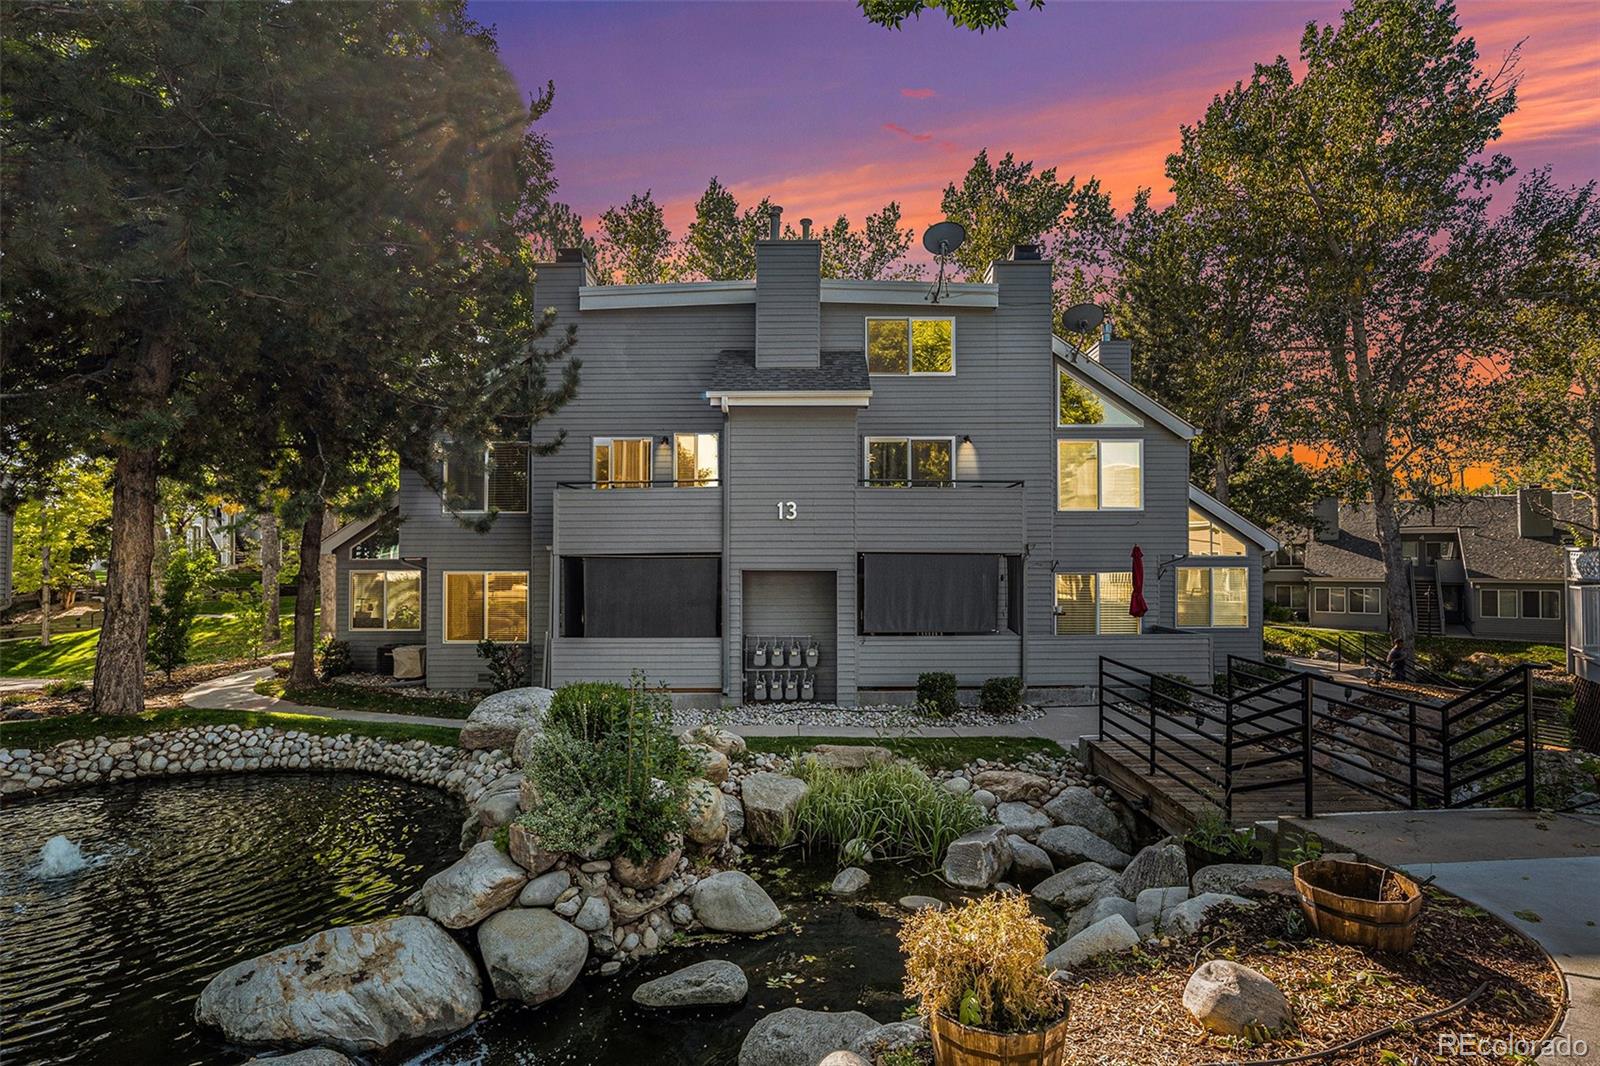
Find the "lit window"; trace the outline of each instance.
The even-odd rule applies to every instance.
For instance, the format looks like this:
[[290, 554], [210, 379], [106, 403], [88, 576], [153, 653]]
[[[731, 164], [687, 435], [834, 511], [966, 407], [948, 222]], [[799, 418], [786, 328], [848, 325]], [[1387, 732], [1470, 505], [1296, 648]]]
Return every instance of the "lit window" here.
[[1142, 508], [1142, 441], [1092, 441], [1058, 440], [1058, 510], [1136, 510]]
[[594, 441], [593, 468], [593, 481], [597, 489], [650, 487], [652, 481], [652, 438], [610, 438], [596, 437]]
[[938, 485], [949, 485], [953, 478], [952, 460], [954, 449], [954, 438], [888, 438], [870, 437], [865, 440], [864, 479], [872, 487], [896, 487]]
[[529, 445], [522, 442], [495, 442], [486, 447], [481, 459], [446, 461], [443, 467], [443, 476], [447, 497], [447, 506], [453, 504], [456, 510], [467, 513], [497, 512], [524, 513], [528, 511]]
[[866, 322], [866, 342], [869, 373], [881, 375], [945, 375], [954, 373], [953, 333], [955, 323], [950, 319], [912, 318], [868, 318]]
[[445, 607], [444, 618], [444, 641], [449, 642], [474, 642], [484, 639], [515, 643], [527, 642], [528, 636], [528, 576], [526, 572], [456, 572], [444, 574]]
[[675, 436], [676, 486], [681, 487], [692, 487], [717, 485], [719, 477], [719, 443], [717, 434], [690, 434], [680, 433]]
[[1176, 620], [1179, 627], [1240, 628], [1249, 625], [1248, 592], [1248, 569], [1243, 567], [1215, 567], [1183, 568], [1177, 569], [1177, 597]]
[[1063, 369], [1058, 369], [1058, 424], [1062, 426], [1094, 426], [1139, 427], [1143, 425], [1142, 419], [1108, 397], [1077, 379]]
[[350, 572], [349, 626], [351, 630], [417, 630], [421, 628], [421, 595], [420, 572], [413, 570], [379, 571], [354, 570]]
[[1132, 594], [1132, 572], [1109, 572], [1096, 574], [1057, 573], [1056, 580], [1055, 630], [1058, 635], [1137, 634], [1141, 632], [1141, 619], [1128, 613]]
[[1188, 551], [1190, 555], [1221, 556], [1244, 556], [1247, 550], [1243, 541], [1196, 508], [1191, 507], [1188, 512], [1189, 530]]

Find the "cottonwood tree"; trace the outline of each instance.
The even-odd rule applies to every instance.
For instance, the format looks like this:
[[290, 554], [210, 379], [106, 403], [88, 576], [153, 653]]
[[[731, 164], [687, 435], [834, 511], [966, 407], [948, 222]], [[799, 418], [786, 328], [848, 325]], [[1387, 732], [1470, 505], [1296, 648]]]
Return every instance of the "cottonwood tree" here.
[[[899, 29], [907, 19], [918, 19], [924, 10], [941, 11], [953, 25], [982, 33], [990, 29], [1004, 28], [1008, 17], [1019, 8], [1015, 0], [858, 0], [858, 5], [868, 20], [884, 27]], [[1028, 0], [1028, 6], [1035, 11], [1043, 8], [1045, 0]]]
[[80, 460], [60, 462], [16, 509], [14, 519], [14, 591], [24, 593], [41, 593], [41, 645], [49, 645], [51, 617], [60, 591], [59, 604], [63, 609], [72, 607], [75, 589], [91, 580], [90, 565], [103, 556], [109, 545], [111, 503], [110, 464], [103, 460]]
[[706, 190], [696, 202], [694, 219], [689, 225], [680, 251], [682, 274], [689, 278], [708, 280], [736, 280], [755, 277], [755, 242], [768, 234], [771, 203], [765, 197], [756, 205], [742, 210], [733, 194], [713, 175]]
[[1273, 323], [1284, 343], [1290, 395], [1310, 439], [1359, 467], [1372, 501], [1386, 578], [1390, 633], [1408, 655], [1414, 654], [1415, 626], [1396, 510], [1410, 472], [1459, 441], [1477, 406], [1473, 359], [1476, 317], [1494, 273], [1496, 249], [1486, 237], [1485, 210], [1490, 192], [1512, 170], [1505, 156], [1484, 153], [1515, 104], [1514, 53], [1492, 73], [1480, 72], [1475, 42], [1461, 35], [1452, 5], [1428, 0], [1355, 0], [1336, 26], [1308, 25], [1298, 50], [1303, 76], [1282, 56], [1215, 100], [1199, 123], [1183, 129], [1180, 149], [1167, 163], [1180, 203], [1192, 195], [1237, 224], [1229, 244], [1278, 261], [1282, 276]]
[[654, 200], [650, 189], [643, 193], [631, 195], [626, 203], [609, 208], [601, 214], [596, 267], [598, 275], [605, 281], [623, 284], [654, 284], [670, 281], [675, 274], [673, 238], [664, 221], [662, 208]]
[[877, 212], [868, 214], [861, 230], [854, 229], [845, 215], [839, 215], [832, 224], [817, 231], [821, 255], [822, 277], [867, 280], [905, 280], [921, 278], [926, 273], [923, 265], [907, 262], [906, 257], [917, 234], [910, 228], [901, 228], [901, 206], [892, 200]]

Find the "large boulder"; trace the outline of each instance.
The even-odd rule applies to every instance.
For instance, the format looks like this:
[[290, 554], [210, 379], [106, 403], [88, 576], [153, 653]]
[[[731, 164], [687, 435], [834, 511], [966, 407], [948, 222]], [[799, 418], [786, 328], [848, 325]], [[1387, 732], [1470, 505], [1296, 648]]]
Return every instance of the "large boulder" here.
[[708, 723], [688, 729], [680, 735], [679, 742], [685, 745], [698, 744], [708, 746], [731, 758], [745, 753], [747, 746], [745, 740], [739, 735]]
[[945, 880], [958, 887], [970, 889], [986, 889], [998, 882], [1011, 864], [1012, 857], [1005, 827], [998, 825], [989, 825], [967, 833], [948, 844], [942, 871]]
[[1125, 899], [1136, 900], [1142, 891], [1153, 888], [1188, 886], [1188, 869], [1183, 847], [1173, 844], [1157, 844], [1142, 849], [1128, 864], [1119, 878], [1119, 892]]
[[353, 1060], [338, 1052], [328, 1049], [309, 1049], [284, 1055], [272, 1056], [266, 1058], [254, 1057], [243, 1064], [243, 1066], [355, 1066]]
[[741, 785], [745, 833], [753, 843], [777, 846], [785, 845], [793, 838], [798, 807], [809, 789], [803, 781], [786, 775], [769, 772], [758, 772], [744, 778]]
[[656, 1008], [675, 1008], [739, 1003], [744, 999], [748, 991], [747, 976], [737, 964], [723, 960], [707, 960], [684, 968], [640, 985], [632, 994], [633, 1001], [644, 1006]]
[[531, 876], [537, 876], [554, 867], [561, 857], [559, 852], [545, 850], [532, 830], [518, 820], [512, 823], [508, 830], [508, 852], [512, 860]]
[[879, 1027], [875, 1020], [860, 1011], [826, 1012], [789, 1007], [761, 1019], [748, 1031], [739, 1051], [738, 1066], [817, 1066], [833, 1050], [847, 1048], [860, 1036]]
[[1081, 826], [1125, 851], [1131, 850], [1131, 836], [1127, 828], [1107, 804], [1090, 789], [1080, 786], [1070, 786], [1044, 805], [1044, 810], [1057, 824]]
[[727, 755], [709, 746], [701, 744], [682, 745], [682, 750], [694, 764], [694, 772], [699, 776], [715, 784], [720, 784], [729, 778], [731, 771], [731, 764]]
[[739, 933], [761, 933], [774, 927], [782, 921], [782, 913], [760, 885], [742, 871], [725, 871], [700, 880], [690, 893], [690, 903], [696, 919], [709, 930]]
[[1139, 892], [1135, 900], [1136, 914], [1135, 926], [1165, 924], [1168, 913], [1175, 907], [1189, 899], [1189, 889], [1183, 886], [1149, 888]]
[[1007, 839], [1012, 855], [1012, 864], [1008, 877], [1012, 882], [1025, 887], [1031, 887], [1054, 873], [1054, 866], [1047, 853], [1032, 843], [1017, 835], [1008, 835]]
[[1123, 870], [1132, 859], [1128, 854], [1081, 826], [1055, 826], [1040, 833], [1035, 842], [1049, 854], [1058, 868], [1066, 868], [1084, 862], [1094, 862], [1114, 870]]
[[1292, 872], [1278, 866], [1257, 864], [1215, 864], [1196, 871], [1191, 882], [1192, 893], [1197, 896], [1208, 893], [1227, 894], [1236, 894], [1242, 886], [1256, 882], [1273, 879], [1292, 881]]
[[1121, 915], [1130, 926], [1138, 927], [1137, 910], [1135, 903], [1117, 896], [1107, 896], [1094, 901], [1073, 914], [1065, 931], [1066, 937], [1070, 938], [1101, 921], [1114, 915]]
[[880, 746], [870, 745], [818, 744], [800, 757], [804, 760], [825, 769], [845, 771], [854, 771], [893, 761], [893, 753], [888, 749]]
[[549, 910], [517, 908], [503, 911], [488, 918], [476, 931], [479, 950], [496, 997], [537, 1005], [562, 995], [579, 976], [587, 959], [590, 945], [588, 937]]
[[1247, 909], [1255, 908], [1258, 904], [1242, 897], [1217, 893], [1202, 893], [1182, 902], [1164, 912], [1162, 919], [1164, 931], [1177, 935], [1185, 935], [1196, 932], [1210, 917], [1212, 911], [1221, 906], [1230, 904]]
[[669, 850], [663, 854], [645, 862], [636, 862], [625, 855], [619, 854], [613, 858], [611, 872], [614, 879], [623, 886], [637, 890], [650, 889], [661, 883], [673, 874], [682, 856], [682, 838], [673, 833], [668, 841]]
[[480, 701], [468, 717], [460, 733], [460, 746], [468, 750], [489, 749], [515, 749], [519, 732], [528, 727], [541, 727], [554, 695], [552, 689], [527, 687], [508, 690], [493, 694]]
[[566, 870], [553, 870], [531, 880], [518, 896], [518, 905], [524, 907], [549, 907], [572, 886], [572, 874]]
[[1283, 992], [1269, 979], [1255, 969], [1232, 961], [1218, 959], [1206, 962], [1195, 971], [1187, 983], [1183, 995], [1183, 1006], [1201, 1026], [1210, 1031], [1231, 1036], [1259, 1036], [1263, 1030], [1270, 1032], [1279, 1030], [1292, 1020], [1292, 1010]]
[[928, 1044], [931, 1039], [926, 1021], [916, 1019], [883, 1024], [862, 1034], [853, 1041], [850, 1049], [870, 1062], [875, 1062], [879, 1056], [889, 1052], [909, 1049]]
[[436, 923], [424, 917], [410, 916], [328, 930], [222, 970], [201, 992], [194, 1012], [199, 1023], [219, 1029], [230, 1042], [249, 1045], [322, 1046], [356, 1054], [450, 1034], [471, 1024], [483, 1004], [477, 966], [465, 950]]
[[1049, 816], [1033, 805], [1023, 802], [1010, 801], [999, 803], [995, 811], [996, 821], [1005, 828], [1007, 833], [1030, 837], [1042, 830], [1049, 828], [1053, 824]]
[[427, 915], [448, 928], [459, 929], [473, 925], [514, 902], [527, 880], [527, 871], [491, 842], [485, 841], [474, 846], [458, 862], [429, 878], [421, 888], [421, 904]]
[[836, 896], [853, 895], [862, 891], [870, 884], [871, 878], [867, 871], [855, 866], [851, 866], [842, 870], [837, 874], [830, 887], [830, 893]]
[[703, 845], [720, 844], [728, 835], [726, 812], [727, 804], [724, 794], [714, 783], [702, 778], [694, 778], [688, 782], [686, 791], [685, 834], [692, 842]]
[[1061, 911], [1072, 911], [1087, 905], [1097, 899], [1110, 895], [1117, 895], [1117, 873], [1097, 863], [1086, 862], [1052, 875], [1034, 887], [1031, 895]]
[[1139, 944], [1141, 938], [1123, 915], [1114, 914], [1080, 931], [1047, 954], [1044, 960], [1044, 968], [1048, 971], [1063, 969], [1068, 970], [1098, 956], [1126, 951]]
[[985, 770], [975, 775], [972, 782], [976, 789], [988, 792], [998, 800], [1004, 802], [1017, 801], [1041, 803], [1049, 798], [1052, 785], [1049, 780], [1041, 776], [1020, 771], [1002, 770]]

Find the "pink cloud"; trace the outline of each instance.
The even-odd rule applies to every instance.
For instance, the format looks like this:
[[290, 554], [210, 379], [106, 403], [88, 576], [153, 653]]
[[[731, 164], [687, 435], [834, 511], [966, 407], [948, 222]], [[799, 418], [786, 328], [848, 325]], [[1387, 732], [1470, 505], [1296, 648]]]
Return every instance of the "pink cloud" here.
[[900, 88], [900, 95], [906, 98], [919, 100], [933, 98], [936, 94], [935, 90], [928, 88]]
[[898, 124], [890, 122], [883, 124], [882, 128], [914, 142], [922, 143], [931, 141], [934, 136], [930, 133], [916, 133]]

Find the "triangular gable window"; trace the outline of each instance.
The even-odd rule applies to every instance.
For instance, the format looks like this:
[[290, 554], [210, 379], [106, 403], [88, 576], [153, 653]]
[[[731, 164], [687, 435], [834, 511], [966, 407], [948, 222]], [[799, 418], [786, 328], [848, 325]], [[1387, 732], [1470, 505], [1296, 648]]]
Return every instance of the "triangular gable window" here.
[[398, 528], [392, 528], [387, 530], [380, 529], [359, 542], [351, 548], [350, 555], [353, 560], [389, 560], [398, 559]]
[[1144, 425], [1143, 420], [1125, 407], [1072, 375], [1064, 369], [1058, 369], [1058, 426], [1103, 426], [1136, 428]]

